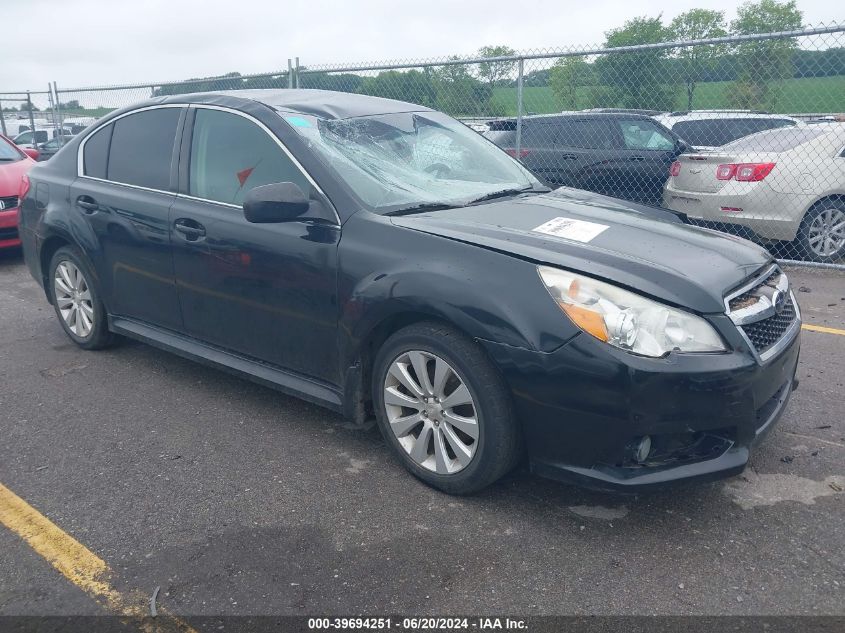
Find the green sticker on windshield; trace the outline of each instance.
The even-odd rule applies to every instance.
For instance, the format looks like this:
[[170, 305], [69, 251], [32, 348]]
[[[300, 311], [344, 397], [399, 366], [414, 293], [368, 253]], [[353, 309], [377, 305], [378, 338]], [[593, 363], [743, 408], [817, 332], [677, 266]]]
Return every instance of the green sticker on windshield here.
[[311, 127], [311, 123], [306, 119], [302, 117], [296, 116], [289, 116], [284, 119], [295, 127]]

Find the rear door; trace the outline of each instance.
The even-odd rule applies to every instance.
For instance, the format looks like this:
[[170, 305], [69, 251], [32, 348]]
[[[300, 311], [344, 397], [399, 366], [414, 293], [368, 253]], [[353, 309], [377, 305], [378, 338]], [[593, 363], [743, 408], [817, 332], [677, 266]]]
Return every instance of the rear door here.
[[619, 135], [606, 118], [561, 116], [532, 121], [538, 124], [531, 133], [536, 139], [524, 160], [527, 166], [549, 183], [583, 189], [611, 195], [616, 191], [613, 164], [621, 148]]
[[670, 166], [677, 154], [676, 139], [670, 132], [653, 120], [646, 118], [620, 118], [615, 120], [623, 141], [623, 152], [619, 176], [624, 195], [620, 196], [634, 201], [657, 205], [661, 202], [663, 186], [668, 178]]
[[155, 106], [129, 113], [102, 127], [83, 141], [80, 177], [70, 186], [71, 212], [79, 215], [88, 229], [88, 234], [79, 237], [86, 241], [86, 252], [92, 260], [110, 313], [134, 318], [170, 329], [181, 330], [181, 315], [174, 281], [169, 229], [169, 211], [175, 199], [176, 169], [178, 154], [176, 140], [186, 108], [178, 106]]

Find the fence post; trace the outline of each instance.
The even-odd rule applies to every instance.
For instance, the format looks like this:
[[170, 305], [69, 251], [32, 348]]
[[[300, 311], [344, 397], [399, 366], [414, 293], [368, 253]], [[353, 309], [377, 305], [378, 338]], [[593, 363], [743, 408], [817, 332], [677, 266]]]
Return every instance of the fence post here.
[[59, 92], [57, 87], [57, 83], [53, 80], [52, 84], [53, 92], [55, 96], [55, 101], [56, 115], [58, 119], [59, 139], [58, 143], [60, 147], [64, 145], [64, 117], [62, 113]]
[[36, 139], [34, 118], [33, 111], [33, 105], [31, 100], [31, 96], [29, 91], [27, 91], [27, 101], [29, 112], [29, 116], [30, 128], [32, 132], [33, 144], [34, 147], [37, 147]]
[[0, 127], [4, 136], [8, 136], [7, 131], [5, 120], [5, 117], [1, 99], [0, 101]]
[[515, 152], [516, 157], [519, 161], [520, 156], [523, 112], [523, 87], [524, 65], [524, 59], [520, 57], [518, 64], [517, 93], [517, 124], [516, 129]]
[[295, 57], [295, 88], [299, 89], [300, 85], [300, 81], [299, 72], [300, 66], [299, 57]]
[[288, 64], [287, 85], [288, 89], [293, 89], [293, 71], [292, 60], [288, 57]]

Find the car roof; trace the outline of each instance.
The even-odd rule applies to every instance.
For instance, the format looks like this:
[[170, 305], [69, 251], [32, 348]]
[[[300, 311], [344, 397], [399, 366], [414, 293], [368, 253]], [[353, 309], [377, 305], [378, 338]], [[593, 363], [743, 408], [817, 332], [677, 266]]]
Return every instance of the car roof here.
[[[571, 119], [575, 120], [594, 119], [617, 119], [622, 118], [629, 119], [654, 121], [655, 117], [637, 113], [623, 112], [574, 111], [564, 111], [562, 112], [545, 114], [527, 115], [522, 118], [523, 122], [554, 122], [560, 119]], [[489, 121], [487, 123], [491, 131], [512, 131], [510, 127], [503, 127], [504, 124], [516, 124], [517, 117], [504, 117], [502, 118]]]
[[338, 119], [406, 112], [433, 111], [424, 106], [396, 100], [359, 94], [315, 89], [246, 89], [240, 90], [205, 92], [177, 95], [153, 102], [162, 103], [212, 103], [236, 108], [246, 101], [258, 102], [278, 111], [311, 115], [326, 119]]
[[738, 111], [723, 110], [725, 111], [695, 111], [680, 113], [674, 113], [654, 115], [654, 118], [667, 125], [671, 125], [682, 121], [703, 120], [734, 119], [773, 119], [788, 120], [798, 122], [798, 120], [791, 116], [756, 112]]

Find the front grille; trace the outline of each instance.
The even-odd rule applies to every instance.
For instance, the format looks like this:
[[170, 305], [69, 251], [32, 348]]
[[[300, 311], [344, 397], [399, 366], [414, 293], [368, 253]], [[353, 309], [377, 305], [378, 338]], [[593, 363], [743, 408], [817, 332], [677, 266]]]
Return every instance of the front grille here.
[[795, 320], [796, 316], [795, 306], [790, 295], [787, 300], [783, 310], [780, 314], [775, 314], [763, 320], [741, 326], [746, 335], [752, 343], [758, 354], [762, 354], [781, 339]]
[[18, 238], [18, 229], [15, 227], [11, 227], [9, 228], [0, 228], [0, 241], [10, 240]]
[[729, 304], [730, 311], [733, 312], [750, 306], [755, 304], [760, 300], [759, 293], [759, 289], [763, 286], [774, 286], [782, 273], [778, 269], [759, 284], [753, 288], [745, 292], [730, 299]]
[[0, 201], [2, 204], [3, 210], [7, 210], [18, 207], [18, 196], [10, 196], [8, 197], [0, 197]]

